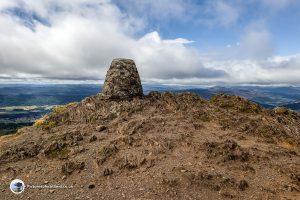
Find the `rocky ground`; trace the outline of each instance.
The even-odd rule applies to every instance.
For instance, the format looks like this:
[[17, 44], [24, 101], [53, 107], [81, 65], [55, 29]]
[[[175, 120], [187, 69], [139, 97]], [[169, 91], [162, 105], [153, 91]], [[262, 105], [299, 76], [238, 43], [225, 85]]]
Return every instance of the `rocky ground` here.
[[[81, 102], [58, 107], [49, 115], [38, 121], [34, 126], [21, 129], [15, 135], [0, 137], [0, 199], [150, 199], [266, 199], [300, 199], [300, 116], [295, 112], [281, 108], [267, 110], [240, 97], [221, 95], [213, 97], [209, 102], [194, 94], [180, 94], [152, 92], [148, 95], [130, 100], [108, 100], [99, 95], [87, 98]], [[8, 185], [15, 178], [22, 179], [28, 186], [22, 194], [16, 195], [11, 192]], [[62, 186], [67, 188], [33, 188], [33, 186]]]

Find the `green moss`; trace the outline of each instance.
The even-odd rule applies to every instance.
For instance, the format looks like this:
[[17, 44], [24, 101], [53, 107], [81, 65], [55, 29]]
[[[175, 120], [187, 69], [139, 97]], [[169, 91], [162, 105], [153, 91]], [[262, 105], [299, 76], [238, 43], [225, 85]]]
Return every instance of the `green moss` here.
[[287, 108], [281, 107], [277, 107], [275, 108], [274, 109], [275, 113], [278, 114], [282, 114], [280, 115], [285, 114], [289, 114], [289, 112]]
[[64, 106], [57, 106], [53, 108], [54, 113], [56, 114], [60, 114], [66, 111], [67, 107], [67, 105], [62, 105]]
[[103, 164], [107, 159], [118, 151], [117, 147], [113, 144], [106, 146], [100, 148], [98, 152], [99, 156], [100, 156], [99, 161], [98, 159], [99, 164]]
[[53, 112], [49, 115], [37, 120], [34, 125], [36, 128], [49, 129], [53, 128], [57, 126], [57, 121], [56, 123], [57, 116], [58, 116], [66, 111], [68, 108], [73, 107], [77, 105], [77, 103], [68, 103], [70, 104], [59, 106], [57, 106], [53, 108]]
[[267, 137], [269, 134], [269, 129], [267, 127], [263, 127], [259, 129], [258, 130], [258, 134], [263, 137]]
[[216, 96], [211, 97], [211, 102], [217, 102], [219, 95], [214, 95]]
[[62, 147], [64, 148], [58, 149], [56, 150], [51, 152], [49, 155], [52, 159], [53, 158], [65, 159], [67, 158], [69, 153], [70, 153], [70, 151], [67, 146]]
[[70, 103], [69, 103], [65, 105], [56, 106], [53, 108], [53, 112], [56, 114], [60, 114], [65, 112], [68, 108], [74, 107], [78, 104], [76, 102], [72, 102]]
[[45, 119], [40, 119], [36, 121], [34, 125], [34, 127], [39, 128], [45, 129], [49, 129], [53, 128], [57, 126], [57, 123], [53, 121], [49, 121]]
[[114, 144], [110, 144], [110, 145], [102, 147], [99, 149], [98, 154], [102, 157], [108, 157], [112, 155], [118, 151], [118, 149]]
[[68, 108], [74, 107], [78, 104], [76, 103], [68, 103], [70, 104], [60, 106], [56, 106], [53, 108], [53, 112], [46, 116], [42, 118], [37, 120], [34, 124], [33, 126], [37, 128], [40, 128], [48, 130], [49, 129], [53, 128], [57, 126], [57, 122], [59, 118], [58, 116], [64, 113]]
[[247, 103], [245, 103], [243, 104], [239, 106], [238, 105], [238, 109], [240, 112], [244, 112], [257, 113], [261, 111], [261, 108], [257, 105], [253, 103], [249, 104]]
[[44, 128], [49, 129], [53, 128], [57, 125], [56, 122], [50, 121], [44, 126]]
[[221, 102], [219, 105], [220, 108], [230, 108], [234, 107], [234, 102], [228, 101], [223, 101], [225, 102]]
[[259, 106], [255, 104], [251, 104], [250, 108], [251, 110], [252, 111], [256, 113], [257, 113], [261, 110]]
[[238, 108], [239, 111], [242, 112], [246, 112], [248, 110], [247, 106], [243, 105], [240, 105]]
[[43, 118], [36, 120], [33, 126], [37, 128], [41, 128], [44, 124], [46, 120]]

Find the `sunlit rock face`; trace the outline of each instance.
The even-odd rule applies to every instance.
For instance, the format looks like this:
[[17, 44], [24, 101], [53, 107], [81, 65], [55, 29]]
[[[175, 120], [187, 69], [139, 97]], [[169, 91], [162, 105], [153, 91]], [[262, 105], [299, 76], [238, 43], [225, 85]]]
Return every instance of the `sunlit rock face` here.
[[103, 88], [102, 93], [106, 98], [111, 99], [131, 99], [134, 97], [142, 97], [143, 95], [143, 91], [141, 83], [139, 74], [138, 72], [134, 61], [130, 59], [122, 59], [118, 58], [120, 59], [115, 59], [113, 60], [109, 69], [106, 75], [106, 77]]

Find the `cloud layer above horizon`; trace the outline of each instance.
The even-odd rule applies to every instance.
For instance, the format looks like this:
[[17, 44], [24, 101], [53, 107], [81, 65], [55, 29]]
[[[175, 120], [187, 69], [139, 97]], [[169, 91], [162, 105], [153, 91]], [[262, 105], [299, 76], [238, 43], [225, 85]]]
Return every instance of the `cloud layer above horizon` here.
[[[112, 59], [122, 57], [131, 58], [135, 60], [143, 81], [148, 82], [187, 84], [243, 83], [276, 84], [280, 83], [295, 84], [300, 84], [300, 54], [280, 56], [276, 54], [276, 42], [268, 25], [267, 17], [248, 20], [244, 23], [239, 23], [248, 5], [239, 0], [232, 1], [218, 0], [208, 1], [202, 4], [198, 4], [192, 0], [162, 0], [158, 2], [147, 0], [140, 1], [136, 0], [67, 0], [63, 1], [55, 0], [2, 0], [0, 4], [0, 81], [14, 81], [55, 80], [59, 81], [70, 80], [88, 81], [103, 80]], [[176, 23], [181, 24], [190, 24], [194, 27], [228, 31], [231, 27], [240, 27], [238, 40], [223, 47], [213, 48], [204, 54], [201, 50], [201, 41], [173, 33], [176, 37], [167, 38], [157, 25], [166, 26]], [[264, 10], [268, 9], [270, 17], [296, 3], [292, 0], [280, 0], [274, 1], [265, 0], [254, 3]]]

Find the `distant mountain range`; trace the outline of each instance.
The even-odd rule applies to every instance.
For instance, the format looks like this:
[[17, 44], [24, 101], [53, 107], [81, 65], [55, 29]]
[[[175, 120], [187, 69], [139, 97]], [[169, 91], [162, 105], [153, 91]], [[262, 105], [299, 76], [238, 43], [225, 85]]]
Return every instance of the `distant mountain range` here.
[[[18, 128], [30, 125], [37, 119], [50, 112], [53, 106], [58, 105], [66, 104], [70, 102], [77, 102], [89, 96], [95, 95], [101, 91], [101, 85], [90, 84], [76, 85], [66, 85], [62, 84], [54, 85], [40, 85], [18, 84], [11, 84], [9, 85], [0, 85], [0, 134], [5, 134], [13, 132]], [[221, 93], [242, 96], [261, 105], [266, 108], [271, 109], [277, 106], [283, 106], [300, 112], [300, 87], [288, 86], [283, 87], [267, 86], [190, 86], [168, 85], [144, 84], [144, 93], [147, 94], [151, 91], [189, 92], [198, 93], [203, 98], [208, 99], [217, 94]]]

